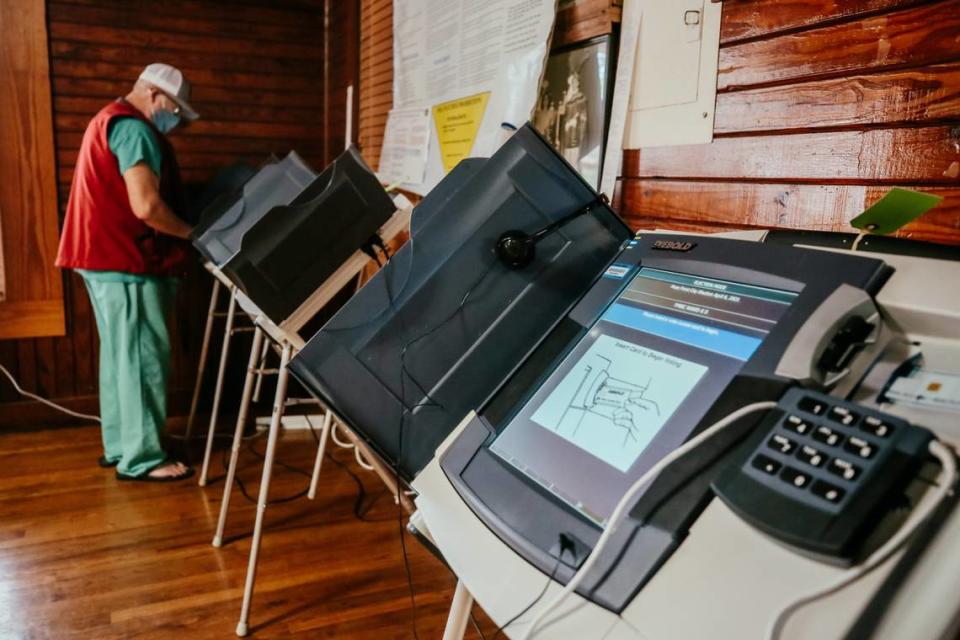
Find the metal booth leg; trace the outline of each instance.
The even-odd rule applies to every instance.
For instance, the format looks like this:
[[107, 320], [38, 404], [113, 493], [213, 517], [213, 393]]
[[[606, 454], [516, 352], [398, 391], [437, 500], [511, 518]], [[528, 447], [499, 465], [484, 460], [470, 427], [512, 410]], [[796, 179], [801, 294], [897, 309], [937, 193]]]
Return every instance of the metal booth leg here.
[[233, 486], [239, 452], [252, 394], [258, 354], [264, 338], [263, 331], [258, 325], [255, 330], [242, 395], [241, 405], [235, 429], [231, 450], [231, 455], [224, 486], [223, 497], [216, 531], [212, 543], [213, 547], [220, 547], [222, 543], [222, 538], [229, 506], [230, 498]]
[[323, 423], [321, 430], [319, 443], [309, 490], [307, 496], [312, 501], [315, 497], [323, 458], [328, 438], [332, 424], [332, 412], [326, 408]]
[[443, 640], [463, 640], [466, 628], [469, 618], [473, 603], [473, 598], [465, 586], [462, 580], [458, 580], [443, 636]]
[[191, 440], [194, 420], [198, 406], [200, 392], [207, 362], [209, 346], [212, 330], [216, 315], [216, 309], [219, 297], [220, 281], [214, 278], [207, 318], [205, 326], [196, 379], [185, 431], [185, 450], [189, 452], [189, 444]]
[[253, 401], [259, 403], [262, 384], [265, 373], [266, 363], [270, 345], [269, 341], [264, 341], [260, 356], [257, 375], [257, 379], [253, 394]]
[[236, 630], [237, 636], [245, 636], [248, 631], [248, 622], [252, 597], [256, 576], [257, 565], [265, 512], [268, 502], [272, 469], [278, 436], [286, 400], [287, 383], [289, 378], [288, 365], [291, 356], [292, 348], [290, 344], [284, 343], [282, 351], [275, 398], [264, 459], [264, 463], [259, 491], [257, 512], [249, 560], [240, 619]]
[[199, 481], [199, 486], [206, 486], [210, 458], [215, 435], [216, 426], [226, 366], [228, 358], [230, 341], [231, 341], [236, 310], [236, 296], [231, 293], [225, 326], [223, 342], [216, 385], [215, 389], [205, 450]]

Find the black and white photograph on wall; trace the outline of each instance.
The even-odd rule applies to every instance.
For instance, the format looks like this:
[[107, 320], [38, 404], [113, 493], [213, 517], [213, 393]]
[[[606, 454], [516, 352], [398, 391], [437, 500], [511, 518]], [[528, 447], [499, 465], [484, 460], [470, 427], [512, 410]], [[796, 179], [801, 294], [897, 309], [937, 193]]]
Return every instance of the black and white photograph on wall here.
[[611, 37], [603, 36], [553, 51], [549, 57], [541, 84], [537, 106], [534, 117], [534, 125], [574, 168], [595, 188], [599, 187], [606, 125], [609, 82], [611, 75]]

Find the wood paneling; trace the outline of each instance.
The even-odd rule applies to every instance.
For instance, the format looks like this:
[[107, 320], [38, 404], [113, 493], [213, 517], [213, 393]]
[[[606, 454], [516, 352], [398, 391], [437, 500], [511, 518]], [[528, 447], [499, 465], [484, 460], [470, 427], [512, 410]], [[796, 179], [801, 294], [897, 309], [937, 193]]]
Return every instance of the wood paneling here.
[[[277, 0], [268, 4], [246, 0], [171, 0], [159, 3], [142, 0], [51, 0], [47, 3], [49, 43], [45, 34], [30, 64], [50, 67], [50, 77], [42, 86], [52, 88], [53, 112], [45, 117], [54, 124], [56, 145], [44, 174], [57, 194], [62, 217], [84, 128], [92, 116], [109, 101], [127, 92], [144, 65], [163, 60], [181, 68], [194, 85], [193, 103], [203, 117], [188, 128], [171, 135], [186, 182], [201, 183], [235, 161], [259, 165], [269, 154], [283, 155], [294, 148], [319, 171], [342, 149], [346, 85], [357, 75], [357, 0]], [[95, 324], [82, 280], [74, 272], [63, 275], [68, 336], [49, 340], [0, 341], [0, 362], [19, 378], [24, 387], [83, 410], [96, 412], [98, 342]], [[171, 378], [171, 413], [182, 411], [193, 385], [210, 285], [209, 277], [196, 262], [184, 280], [171, 327], [174, 369]], [[27, 426], [39, 420], [61, 421], [59, 414], [20, 400], [4, 381], [0, 383], [0, 426]], [[0, 329], [36, 327], [38, 322], [22, 319], [17, 308], [0, 306]], [[37, 225], [32, 234], [52, 233], [52, 247], [40, 264], [51, 268], [56, 247], [56, 203], [50, 202], [54, 217], [47, 228]], [[0, 6], [17, 5], [42, 13], [43, 3], [23, 0], [0, 0]], [[57, 324], [53, 306], [30, 303], [49, 324]], [[28, 281], [42, 273], [40, 266], [22, 275], [29, 291], [44, 291], [42, 285]], [[10, 231], [4, 224], [4, 242], [33, 242], [33, 238]], [[19, 21], [0, 14], [0, 29]], [[3, 108], [0, 123], [1, 130], [12, 112]], [[324, 74], [326, 52], [331, 52], [330, 73]], [[61, 276], [55, 272], [54, 285], [60, 288]], [[236, 357], [233, 364], [242, 365], [243, 357]]]
[[[623, 180], [623, 202], [626, 209], [637, 213], [632, 217], [633, 222], [644, 228], [667, 227], [680, 222], [708, 227], [769, 228], [780, 227], [808, 229], [822, 231], [850, 231], [849, 221], [883, 196], [889, 188], [874, 185], [766, 184], [731, 182], [708, 182], [636, 179]], [[907, 238], [923, 238], [936, 241], [948, 241], [960, 232], [960, 187], [924, 187], [904, 183], [907, 188], [919, 188], [943, 198], [942, 203], [931, 213], [901, 229], [896, 235]]]
[[902, 237], [954, 244], [960, 241], [960, 1], [894, 2], [883, 0], [801, 0], [779, 3], [775, 11], [763, 0], [724, 2], [722, 26], [715, 141], [707, 145], [648, 148], [626, 152], [619, 189], [622, 213], [636, 226], [700, 231], [750, 227], [849, 230], [848, 221], [881, 197], [892, 186], [922, 189], [945, 197], [937, 208], [898, 232]]
[[360, 0], [360, 32], [359, 113], [358, 145], [365, 159], [374, 169], [378, 167], [387, 115], [393, 104], [393, 7], [392, 0]]
[[609, 0], [578, 0], [570, 6], [560, 9], [557, 13], [551, 47], [558, 47], [583, 41], [601, 35], [609, 34], [613, 31], [614, 25], [620, 22], [623, 7], [617, 6]]
[[918, 68], [868, 74], [719, 94], [717, 98], [715, 132], [720, 134], [755, 131], [848, 127], [856, 127], [894, 122], [924, 123], [955, 120], [960, 111], [960, 62]]
[[[359, 83], [359, 70], [360, 4], [358, 0], [343, 2], [327, 2], [327, 24], [336, 25], [335, 37], [328, 38], [325, 68], [326, 103], [324, 111], [325, 116], [324, 129], [324, 152], [326, 161], [331, 162], [346, 146], [345, 135], [348, 111], [352, 122], [351, 142], [356, 143], [358, 139], [359, 111], [358, 107]], [[352, 86], [352, 102], [348, 109], [347, 100], [347, 90]], [[343, 46], [353, 42], [353, 46]]]
[[60, 274], [53, 266], [57, 245], [57, 212], [52, 114], [47, 47], [46, 15], [42, 3], [19, 0], [0, 0], [0, 109], [0, 222], [3, 226], [1, 258], [4, 262], [6, 297], [0, 304], [0, 340], [28, 336], [51, 336], [64, 334], [64, 315]]
[[956, 167], [960, 166], [960, 126], [916, 127], [780, 135], [716, 138], [712, 144], [648, 148], [638, 152], [629, 152], [623, 175], [634, 177], [687, 177], [721, 179], [737, 179], [747, 177], [755, 179], [791, 179], [823, 183], [839, 181], [872, 181], [893, 183], [908, 182], [932, 184], [957, 184]]
[[[718, 73], [718, 91], [734, 88], [827, 75], [845, 75], [876, 69], [905, 65], [917, 66], [960, 59], [957, 34], [960, 29], [960, 0], [948, 0], [888, 12], [864, 18], [721, 48]], [[735, 2], [730, 4], [761, 4], [754, 0], [748, 2]]]
[[721, 42], [726, 45], [739, 40], [775, 35], [780, 32], [876, 13], [921, 3], [925, 0], [777, 0], [776, 4], [751, 1], [734, 1], [726, 2], [723, 8]]

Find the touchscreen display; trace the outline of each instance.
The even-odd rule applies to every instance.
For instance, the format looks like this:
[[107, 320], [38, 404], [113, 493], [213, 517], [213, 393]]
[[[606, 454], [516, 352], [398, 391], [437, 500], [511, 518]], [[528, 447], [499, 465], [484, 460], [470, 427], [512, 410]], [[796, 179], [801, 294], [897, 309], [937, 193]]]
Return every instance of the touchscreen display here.
[[594, 522], [603, 524], [626, 489], [658, 460], [684, 442], [713, 403], [784, 314], [797, 293], [643, 267], [636, 274], [581, 341], [570, 352], [490, 446], [492, 451]]

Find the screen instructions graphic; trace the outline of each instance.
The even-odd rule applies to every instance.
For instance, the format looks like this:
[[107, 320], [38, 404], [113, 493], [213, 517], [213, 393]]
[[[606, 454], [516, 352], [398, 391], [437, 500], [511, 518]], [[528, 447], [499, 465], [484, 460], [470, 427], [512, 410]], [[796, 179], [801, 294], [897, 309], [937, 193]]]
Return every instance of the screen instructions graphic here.
[[626, 471], [706, 372], [707, 367], [602, 334], [530, 417], [533, 421], [621, 471]]
[[627, 486], [667, 453], [681, 444], [787, 310], [796, 293], [722, 280], [647, 268], [641, 269], [490, 446], [491, 450], [588, 517], [602, 524]]

